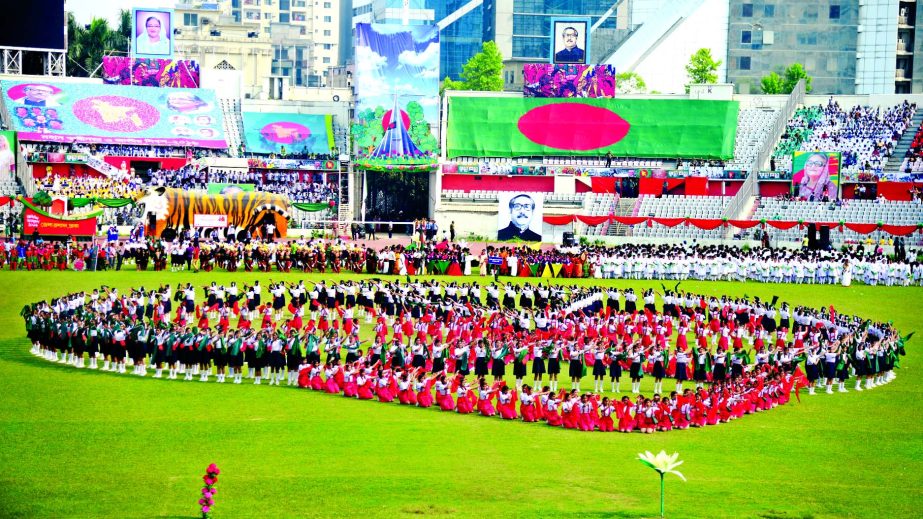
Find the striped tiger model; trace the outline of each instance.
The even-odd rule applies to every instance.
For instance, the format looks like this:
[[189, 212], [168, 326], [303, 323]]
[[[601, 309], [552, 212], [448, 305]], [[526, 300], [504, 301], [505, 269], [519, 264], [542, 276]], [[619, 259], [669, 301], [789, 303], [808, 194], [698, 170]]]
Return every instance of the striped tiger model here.
[[148, 235], [160, 236], [167, 229], [179, 230], [193, 228], [194, 215], [228, 215], [228, 225], [233, 225], [240, 231], [249, 230], [253, 237], [262, 237], [267, 223], [274, 223], [276, 237], [285, 237], [287, 232], [287, 221], [290, 211], [290, 203], [287, 197], [277, 194], [261, 192], [238, 192], [230, 194], [207, 194], [200, 192], [161, 187], [152, 188], [143, 196], [136, 203], [144, 206], [144, 222], [148, 222], [152, 214], [157, 224], [154, 229], [147, 228]]

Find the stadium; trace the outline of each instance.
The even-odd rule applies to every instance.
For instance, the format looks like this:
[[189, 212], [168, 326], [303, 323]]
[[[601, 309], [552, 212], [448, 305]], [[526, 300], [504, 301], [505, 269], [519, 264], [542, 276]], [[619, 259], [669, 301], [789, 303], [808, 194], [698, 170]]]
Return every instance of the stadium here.
[[[178, 2], [167, 9], [132, 4], [97, 54], [87, 50], [110, 14], [97, 12], [84, 28], [62, 0], [23, 3], [0, 26], [0, 295], [0, 461], [0, 515], [7, 517], [472, 517], [917, 517], [923, 502], [923, 433], [917, 365], [923, 279], [923, 84], [912, 78], [916, 2], [822, 5], [829, 26], [844, 18], [859, 43], [845, 72], [808, 66], [777, 92], [765, 79], [758, 95], [739, 53], [787, 45], [804, 54], [808, 37], [786, 43], [774, 7], [731, 1], [536, 3], [492, 1], [330, 2]], [[877, 8], [895, 18], [896, 54], [883, 71], [868, 72]], [[523, 17], [541, 17], [542, 43], [527, 47]], [[718, 57], [699, 75], [691, 65], [711, 47]], [[799, 0], [778, 18], [805, 10], [809, 29], [813, 7]], [[637, 91], [641, 72], [664, 93]], [[655, 70], [693, 54], [687, 69]], [[44, 30], [16, 22], [46, 16]], [[485, 33], [472, 48], [465, 31]], [[495, 66], [477, 68], [497, 51]]]

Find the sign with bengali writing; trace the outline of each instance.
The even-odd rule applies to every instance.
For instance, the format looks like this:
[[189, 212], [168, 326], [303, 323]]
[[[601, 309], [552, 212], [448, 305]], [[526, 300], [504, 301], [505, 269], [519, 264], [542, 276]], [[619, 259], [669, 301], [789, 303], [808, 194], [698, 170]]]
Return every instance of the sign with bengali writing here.
[[53, 218], [34, 211], [26, 207], [24, 214], [23, 221], [23, 230], [25, 235], [30, 235], [37, 230], [40, 235], [71, 236], [90, 236], [96, 234], [96, 218], [91, 218], [74, 220]]
[[0, 82], [3, 98], [13, 126], [21, 141], [141, 145], [219, 148], [227, 148], [223, 126], [223, 115], [212, 90], [200, 89], [164, 89], [129, 86], [73, 83], [5, 81]]

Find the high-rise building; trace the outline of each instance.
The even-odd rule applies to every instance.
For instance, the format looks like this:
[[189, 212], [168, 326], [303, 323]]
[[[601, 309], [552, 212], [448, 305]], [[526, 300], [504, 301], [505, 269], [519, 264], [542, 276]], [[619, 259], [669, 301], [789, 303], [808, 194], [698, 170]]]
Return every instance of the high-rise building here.
[[832, 0], [822, 3], [811, 0], [731, 0], [728, 39], [728, 81], [736, 84], [738, 93], [760, 93], [760, 78], [774, 71], [780, 73], [793, 62], [801, 63], [812, 78], [813, 92], [827, 94], [878, 94], [923, 92], [923, 61], [913, 56], [923, 50], [923, 43], [914, 38], [923, 28], [918, 19], [918, 2], [899, 0]]
[[[482, 4], [466, 13], [440, 32], [440, 79], [447, 77], [459, 80], [464, 65], [467, 61], [482, 49], [484, 39], [484, 8]], [[427, 4], [435, 10], [435, 21], [440, 21], [451, 15], [468, 4], [470, 0], [427, 0]]]
[[[271, 41], [272, 49], [271, 75], [288, 78], [289, 83], [296, 86], [322, 86], [326, 84], [327, 69], [340, 63], [341, 27], [339, 20], [342, 0], [221, 0], [217, 1], [191, 0], [179, 0], [176, 4], [177, 19], [182, 21], [181, 31], [185, 30], [206, 44], [209, 39], [217, 37], [215, 25], [219, 23], [228, 30], [235, 25], [246, 28], [250, 38], [266, 37]], [[206, 27], [209, 23], [202, 23], [202, 19], [208, 20], [213, 27]]]

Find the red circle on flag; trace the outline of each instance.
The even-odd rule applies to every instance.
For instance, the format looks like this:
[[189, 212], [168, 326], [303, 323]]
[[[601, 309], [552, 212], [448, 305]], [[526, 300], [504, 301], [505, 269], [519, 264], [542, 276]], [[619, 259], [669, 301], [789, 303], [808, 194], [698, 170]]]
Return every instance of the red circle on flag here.
[[[391, 121], [391, 115], [394, 110], [388, 110], [384, 115], [382, 119], [382, 124], [383, 130], [387, 131], [389, 125]], [[405, 129], [409, 131], [410, 125], [410, 119], [408, 114], [404, 110], [400, 110], [401, 118]]]
[[612, 110], [587, 104], [566, 102], [540, 106], [526, 112], [518, 121], [518, 129], [527, 138], [534, 143], [558, 149], [585, 151], [609, 146], [623, 139], [630, 130], [630, 124]]

